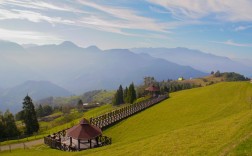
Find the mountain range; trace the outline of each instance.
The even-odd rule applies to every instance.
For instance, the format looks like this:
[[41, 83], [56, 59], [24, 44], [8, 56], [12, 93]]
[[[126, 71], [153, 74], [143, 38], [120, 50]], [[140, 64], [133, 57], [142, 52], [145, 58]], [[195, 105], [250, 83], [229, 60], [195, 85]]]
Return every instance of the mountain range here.
[[237, 72], [249, 77], [252, 76], [252, 67], [251, 60], [246, 59], [233, 59], [233, 60], [227, 57], [219, 56], [214, 55], [209, 53], [205, 53], [198, 50], [196, 50], [185, 48], [177, 47], [179, 48], [137, 48], [131, 49], [131, 51], [137, 54], [147, 54], [153, 57], [160, 58], [162, 58], [168, 61], [173, 62], [174, 62], [181, 65], [190, 66], [198, 70], [209, 73], [209, 72], [214, 71], [220, 70], [222, 72]]
[[0, 101], [1, 105], [0, 106], [0, 110], [10, 109], [12, 112], [16, 112], [20, 110], [21, 110], [24, 97], [27, 95], [31, 96], [34, 101], [42, 99], [48, 97], [52, 96], [55, 97], [63, 96], [67, 96], [74, 95], [68, 91], [67, 90], [52, 83], [48, 81], [27, 81], [10, 89], [3, 90], [0, 93]]
[[[38, 100], [47, 96], [68, 96], [74, 94], [80, 94], [90, 90], [105, 89], [116, 89], [121, 83], [124, 87], [132, 82], [136, 84], [140, 84], [145, 76], [153, 76], [158, 80], [177, 79], [178, 77], [193, 78], [204, 76], [213, 70], [230, 71], [234, 71], [242, 73], [247, 73], [251, 68], [236, 61], [227, 58], [204, 53], [203, 52], [184, 48], [176, 48], [172, 49], [166, 48], [146, 48], [124, 49], [116, 49], [102, 50], [95, 46], [84, 48], [80, 47], [69, 41], [66, 41], [58, 45], [53, 44], [49, 45], [41, 45], [27, 44], [22, 46], [16, 43], [4, 41], [0, 41], [0, 63], [1, 61], [0, 72], [1, 76], [0, 79], [0, 100], [1, 105], [0, 109], [10, 108], [16, 111], [21, 107], [14, 108], [14, 106], [21, 101], [28, 92], [34, 100]], [[35, 87], [36, 85], [42, 87], [41, 91]], [[30, 88], [31, 93], [24, 89], [25, 87]], [[46, 82], [48, 85], [42, 84]], [[55, 87], [59, 89], [51, 89]], [[31, 94], [35, 92], [37, 94]]]

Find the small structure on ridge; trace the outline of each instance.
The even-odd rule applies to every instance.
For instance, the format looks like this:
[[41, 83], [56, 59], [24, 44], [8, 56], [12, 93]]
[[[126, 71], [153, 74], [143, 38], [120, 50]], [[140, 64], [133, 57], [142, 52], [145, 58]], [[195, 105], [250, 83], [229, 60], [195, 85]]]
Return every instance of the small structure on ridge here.
[[151, 95], [152, 94], [153, 97], [157, 96], [160, 92], [160, 91], [159, 87], [153, 86], [155, 85], [151, 85], [144, 90], [148, 91]]

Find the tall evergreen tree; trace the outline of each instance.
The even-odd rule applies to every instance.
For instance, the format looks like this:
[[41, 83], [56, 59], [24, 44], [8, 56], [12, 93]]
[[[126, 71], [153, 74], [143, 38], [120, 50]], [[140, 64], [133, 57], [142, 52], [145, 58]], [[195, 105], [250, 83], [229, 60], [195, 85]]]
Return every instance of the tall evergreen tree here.
[[123, 90], [122, 85], [120, 85], [118, 91], [118, 98], [119, 102], [118, 100], [119, 104], [123, 104], [124, 103], [123, 96]]
[[114, 96], [112, 101], [113, 105], [119, 105], [119, 99], [118, 92], [117, 90]]
[[127, 95], [127, 98], [129, 103], [133, 103], [136, 99], [136, 93], [134, 85], [134, 83], [132, 82], [129, 87]]
[[126, 87], [123, 93], [123, 97], [124, 103], [127, 103], [128, 101], [127, 96], [128, 98], [128, 87]]
[[24, 99], [23, 104], [23, 118], [26, 128], [26, 134], [32, 134], [34, 132], [38, 132], [39, 128], [39, 124], [37, 118], [35, 110], [34, 105], [31, 98], [27, 95]]
[[119, 105], [124, 103], [124, 98], [123, 89], [121, 85], [120, 85], [118, 90], [116, 92], [113, 99], [113, 105]]

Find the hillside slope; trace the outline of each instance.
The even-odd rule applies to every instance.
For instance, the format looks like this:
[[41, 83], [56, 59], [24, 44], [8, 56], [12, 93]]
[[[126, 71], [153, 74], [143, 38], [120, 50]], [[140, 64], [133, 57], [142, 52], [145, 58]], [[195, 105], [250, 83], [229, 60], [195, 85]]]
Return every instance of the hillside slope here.
[[171, 98], [141, 113], [136, 115], [107, 130], [105, 134], [113, 138], [113, 145], [102, 148], [84, 152], [85, 154], [104, 155], [109, 155], [113, 152], [113, 155], [123, 155], [127, 153], [127, 155], [217, 155], [221, 153], [238, 139], [242, 137], [252, 130], [252, 120], [251, 122], [252, 113], [249, 105], [247, 101], [248, 97], [252, 96], [252, 84], [245, 82], [238, 82], [234, 83], [222, 83], [206, 87], [183, 91], [171, 94]]
[[[100, 155], [104, 156], [109, 155], [225, 155], [231, 152], [236, 144], [239, 144], [241, 139], [247, 136], [251, 133], [252, 127], [252, 112], [248, 100], [252, 95], [252, 84], [247, 82], [226, 82], [208, 86], [172, 93], [170, 98], [138, 114], [131, 117], [108, 129], [103, 134], [112, 137], [112, 145], [80, 152], [74, 152], [72, 153], [59, 151], [42, 146], [37, 150], [33, 150], [19, 151], [21, 155], [36, 155], [34, 154], [45, 155], [52, 152], [56, 155]], [[15, 151], [13, 153], [8, 155], [15, 155]]]

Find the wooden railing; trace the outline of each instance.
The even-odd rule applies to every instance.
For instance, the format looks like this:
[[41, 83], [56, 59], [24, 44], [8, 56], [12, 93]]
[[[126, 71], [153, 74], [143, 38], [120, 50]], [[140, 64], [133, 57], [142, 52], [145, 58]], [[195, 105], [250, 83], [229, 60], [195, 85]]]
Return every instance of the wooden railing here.
[[118, 122], [128, 117], [144, 110], [168, 98], [168, 96], [166, 95], [161, 95], [157, 97], [149, 99], [145, 101], [134, 104], [129, 105], [119, 109], [113, 111], [99, 116], [94, 118], [90, 118], [90, 123], [104, 130], [105, 129]]
[[[51, 135], [49, 135], [45, 137], [44, 138], [44, 143], [50, 147], [54, 149], [56, 149], [66, 151], [77, 151], [76, 147], [75, 146], [71, 146], [64, 143], [63, 144], [61, 138], [65, 137], [66, 135], [66, 131], [67, 129], [64, 130], [60, 131]], [[98, 144], [99, 142], [98, 146], [94, 146], [96, 147], [99, 147], [108, 145], [112, 144], [112, 139], [110, 137], [104, 136], [103, 137], [102, 135], [98, 137]]]
[[[161, 95], [156, 98], [152, 98], [145, 101], [129, 105], [124, 107], [105, 114], [94, 118], [90, 118], [90, 124], [91, 124], [100, 128], [104, 130], [106, 128], [128, 117], [144, 110], [168, 98], [168, 96], [166, 95]], [[74, 147], [69, 146], [62, 142], [61, 138], [64, 138], [66, 135], [66, 131], [67, 129], [60, 131], [51, 135], [44, 137], [44, 143], [52, 148], [65, 151], [75, 151], [78, 150]], [[104, 136], [99, 136], [98, 139], [99, 144], [97, 147], [108, 145], [112, 144], [112, 140], [110, 137]]]

